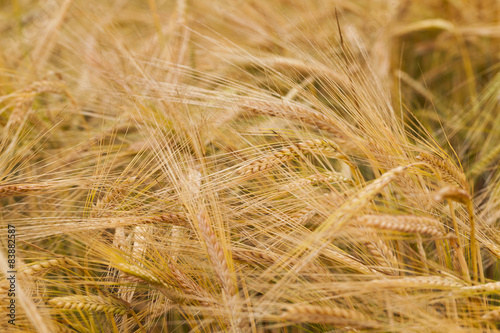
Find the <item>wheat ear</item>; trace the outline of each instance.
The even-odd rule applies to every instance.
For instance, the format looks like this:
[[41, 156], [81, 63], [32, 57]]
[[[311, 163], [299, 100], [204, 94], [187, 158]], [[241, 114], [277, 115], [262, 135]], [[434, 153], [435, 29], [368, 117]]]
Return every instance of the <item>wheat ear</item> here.
[[444, 278], [440, 276], [421, 276], [417, 277], [407, 277], [395, 279], [373, 280], [366, 284], [366, 286], [372, 285], [377, 287], [396, 288], [418, 288], [441, 289], [447, 289], [454, 288], [463, 287], [463, 284], [449, 278]]
[[68, 310], [82, 310], [94, 312], [100, 312], [119, 315], [125, 315], [129, 310], [129, 305], [125, 301], [110, 297], [94, 296], [89, 296], [75, 295], [73, 296], [69, 296], [52, 298], [48, 302], [52, 307]]
[[233, 281], [225, 255], [223, 249], [218, 240], [215, 233], [212, 228], [205, 212], [200, 212], [197, 216], [200, 235], [206, 245], [208, 256], [216, 271], [219, 280], [224, 291], [228, 297], [232, 296], [236, 294], [236, 287]]
[[27, 276], [39, 276], [44, 274], [50, 270], [59, 267], [63, 267], [70, 266], [79, 267], [79, 264], [70, 258], [64, 257], [65, 258], [52, 259], [40, 262], [32, 263], [20, 269], [19, 272]]
[[208, 257], [214, 268], [218, 279], [221, 285], [226, 305], [229, 311], [229, 315], [228, 320], [232, 330], [236, 330], [241, 320], [237, 318], [237, 313], [239, 313], [238, 298], [238, 292], [237, 287], [233, 280], [229, 265], [225, 255], [224, 250], [211, 226], [208, 216], [202, 209], [197, 215], [197, 219], [200, 236], [205, 245]]
[[237, 169], [237, 173], [241, 175], [255, 174], [255, 173], [269, 169], [293, 159], [300, 153], [314, 153], [330, 155], [330, 154], [339, 155], [340, 150], [336, 144], [329, 140], [317, 139], [313, 139], [294, 144], [276, 151]]
[[135, 282], [139, 281], [143, 283], [146, 283], [157, 286], [166, 286], [163, 280], [157, 277], [151, 273], [147, 270], [137, 266], [123, 263], [118, 263], [114, 266], [125, 274], [140, 279], [135, 281]]
[[28, 195], [32, 193], [38, 193], [51, 187], [52, 185], [40, 183], [36, 184], [18, 184], [6, 185], [0, 186], [0, 198], [4, 197], [17, 196], [21, 196]]
[[368, 250], [372, 255], [372, 258], [382, 267], [377, 267], [378, 270], [391, 275], [396, 275], [397, 273], [398, 261], [392, 250], [381, 240], [377, 240], [379, 241], [367, 242], [366, 241], [365, 245]]
[[302, 225], [306, 223], [310, 220], [317, 214], [317, 209], [305, 208], [292, 213], [289, 217], [291, 221], [293, 221], [294, 224], [298, 224]]
[[[135, 219], [136, 223], [159, 223], [170, 224], [176, 226], [186, 227], [190, 227], [186, 214], [182, 212], [163, 212], [159, 214], [161, 215], [149, 216], [139, 217]], [[114, 220], [109, 220], [112, 221]]]
[[431, 218], [412, 216], [402, 216], [380, 215], [366, 215], [355, 219], [355, 223], [361, 226], [377, 228], [378, 229], [389, 230], [410, 233], [415, 233], [438, 237], [444, 237], [444, 230], [442, 224], [437, 220]]
[[416, 158], [418, 160], [426, 163], [437, 168], [440, 172], [443, 178], [447, 183], [452, 184], [457, 184], [463, 188], [468, 190], [468, 184], [465, 176], [463, 172], [454, 165], [447, 160], [443, 159], [431, 154], [425, 152], [421, 152]]
[[500, 290], [500, 282], [491, 282], [493, 283], [489, 283], [472, 286], [463, 287], [460, 291], [465, 291], [484, 292], [492, 292]]
[[[400, 166], [386, 172], [370, 184], [365, 187], [345, 203], [324, 221], [315, 231], [315, 237], [326, 239], [333, 237], [337, 232], [341, 228], [353, 218], [355, 214], [366, 206], [371, 199], [406, 170], [410, 166]], [[327, 246], [322, 244], [321, 248], [317, 249], [306, 257], [304, 258], [303, 266], [309, 260], [318, 254], [319, 250]], [[316, 240], [312, 239], [309, 241], [313, 242]]]

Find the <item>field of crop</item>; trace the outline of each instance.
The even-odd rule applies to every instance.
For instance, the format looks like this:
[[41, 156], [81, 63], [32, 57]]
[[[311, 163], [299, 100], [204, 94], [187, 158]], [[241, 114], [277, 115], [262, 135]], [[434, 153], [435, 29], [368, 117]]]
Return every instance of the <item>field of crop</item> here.
[[242, 332], [246, 333], [307, 332], [500, 332], [500, 2], [494, 0], [57, 0], [0, 0], [0, 332]]

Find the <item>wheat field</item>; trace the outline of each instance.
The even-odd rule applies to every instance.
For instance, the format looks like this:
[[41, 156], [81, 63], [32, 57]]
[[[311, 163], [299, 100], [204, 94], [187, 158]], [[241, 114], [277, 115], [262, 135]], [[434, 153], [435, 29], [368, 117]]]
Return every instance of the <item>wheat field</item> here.
[[238, 332], [261, 333], [288, 332], [497, 332], [500, 325], [500, 30], [500, 3], [496, 0], [213, 0], [8, 0], [0, 1], [0, 268], [0, 332]]

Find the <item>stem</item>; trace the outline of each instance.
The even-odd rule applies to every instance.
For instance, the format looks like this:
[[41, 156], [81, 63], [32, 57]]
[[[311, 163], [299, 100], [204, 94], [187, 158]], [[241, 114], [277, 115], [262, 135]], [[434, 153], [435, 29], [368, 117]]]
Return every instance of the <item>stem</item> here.
[[455, 248], [455, 252], [458, 258], [461, 268], [462, 274], [466, 280], [466, 281], [470, 282], [469, 272], [467, 263], [464, 257], [463, 248], [460, 238], [459, 230], [458, 225], [454, 211], [453, 204], [452, 200], [448, 200], [448, 202], [453, 223], [453, 227], [457, 238], [455, 244], [455, 240], [450, 240], [452, 247]]
[[476, 244], [475, 229], [475, 225], [473, 211], [473, 207], [472, 200], [469, 200], [467, 204], [467, 210], [469, 214], [470, 224], [470, 240], [471, 254], [473, 273], [473, 280], [476, 281], [478, 280], [478, 266], [477, 261], [478, 261]]

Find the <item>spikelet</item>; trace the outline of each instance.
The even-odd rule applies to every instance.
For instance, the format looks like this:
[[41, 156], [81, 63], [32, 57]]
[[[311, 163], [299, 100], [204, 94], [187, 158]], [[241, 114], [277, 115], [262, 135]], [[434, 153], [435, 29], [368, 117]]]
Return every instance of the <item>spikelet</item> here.
[[355, 219], [355, 223], [361, 226], [377, 228], [378, 229], [389, 230], [410, 233], [417, 233], [431, 236], [440, 237], [444, 237], [444, 230], [442, 224], [438, 221], [431, 218], [412, 216], [402, 216], [380, 215], [366, 215]]
[[281, 149], [275, 152], [269, 154], [263, 157], [237, 169], [237, 173], [241, 175], [245, 175], [258, 173], [258, 172], [270, 169], [278, 165], [294, 159], [298, 154], [298, 152], [305, 153], [322, 154], [327, 155], [340, 156], [340, 150], [336, 144], [328, 140], [318, 139], [314, 139], [301, 142]]
[[99, 312], [119, 315], [123, 315], [127, 313], [130, 307], [127, 302], [117, 298], [97, 296], [91, 296], [73, 295], [75, 296], [56, 297], [49, 300], [48, 303], [55, 308], [58, 308], [66, 310], [80, 310], [92, 312]]

